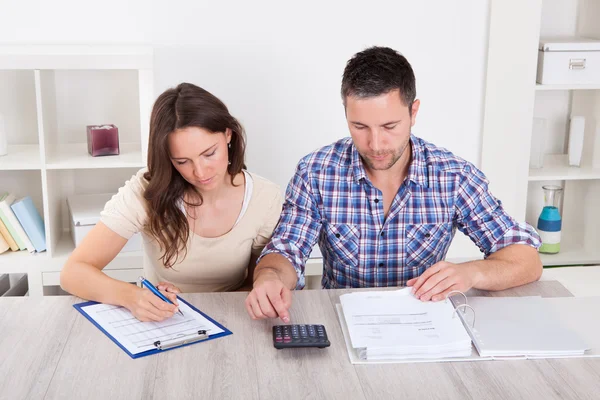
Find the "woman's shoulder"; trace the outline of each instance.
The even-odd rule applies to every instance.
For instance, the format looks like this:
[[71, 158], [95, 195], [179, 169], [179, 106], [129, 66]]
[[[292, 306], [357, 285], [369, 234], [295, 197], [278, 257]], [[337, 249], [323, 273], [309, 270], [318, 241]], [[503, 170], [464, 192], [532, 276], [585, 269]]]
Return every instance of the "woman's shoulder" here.
[[277, 193], [281, 193], [280, 186], [269, 180], [255, 173], [249, 171], [245, 171], [252, 177], [253, 185], [253, 189], [254, 187], [253, 193], [258, 193], [256, 194], [262, 196], [273, 197]]
[[144, 198], [144, 194], [148, 186], [149, 182], [145, 175], [148, 171], [146, 167], [138, 171], [128, 179], [118, 191], [118, 193], [112, 199], [122, 199], [122, 201], [128, 201], [135, 198], [140, 200]]
[[266, 212], [273, 208], [281, 210], [282, 200], [282, 194], [280, 186], [265, 178], [257, 174], [246, 171], [251, 175], [253, 187], [251, 203], [250, 207], [257, 209], [262, 209]]
[[133, 177], [133, 178], [138, 180], [146, 184], [148, 183], [148, 178], [147, 180], [146, 175], [148, 172], [148, 168], [146, 167], [144, 167], [139, 170], [136, 173]]
[[144, 176], [146, 169], [142, 169], [136, 173], [129, 179], [125, 183], [111, 199], [106, 204], [101, 214], [101, 221], [112, 230], [125, 238], [129, 238], [134, 234], [142, 230], [147, 220], [147, 205], [144, 199], [144, 195], [148, 182]]
[[141, 193], [146, 189], [149, 183], [148, 179], [146, 178], [146, 174], [149, 168], [145, 167], [135, 173], [126, 183], [135, 191], [139, 191]]

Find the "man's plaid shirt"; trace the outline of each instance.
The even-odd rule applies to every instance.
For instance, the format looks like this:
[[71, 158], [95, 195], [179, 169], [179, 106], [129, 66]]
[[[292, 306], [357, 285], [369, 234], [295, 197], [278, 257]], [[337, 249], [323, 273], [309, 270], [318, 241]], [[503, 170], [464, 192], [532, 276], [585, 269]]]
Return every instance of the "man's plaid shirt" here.
[[346, 138], [316, 151], [301, 159], [294, 175], [288, 186], [282, 215], [271, 240], [261, 255], [276, 253], [283, 255], [294, 265], [298, 276], [297, 289], [304, 288], [304, 266], [317, 239], [324, 258], [323, 288], [404, 286], [407, 280], [418, 276], [431, 266], [444, 258], [457, 228], [471, 239], [486, 256], [510, 244], [525, 244], [537, 248], [541, 245], [539, 236], [531, 226], [516, 221], [505, 212], [500, 201], [490, 193], [485, 175], [472, 164], [415, 136], [411, 136], [412, 161], [406, 178], [392, 202], [387, 218], [384, 218], [382, 193], [373, 186], [366, 174], [360, 156], [351, 139]]

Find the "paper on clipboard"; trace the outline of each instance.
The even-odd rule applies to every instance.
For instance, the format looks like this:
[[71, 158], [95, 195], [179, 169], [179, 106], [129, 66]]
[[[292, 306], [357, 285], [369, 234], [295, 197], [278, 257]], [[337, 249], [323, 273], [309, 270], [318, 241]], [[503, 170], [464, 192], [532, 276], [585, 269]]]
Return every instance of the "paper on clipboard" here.
[[142, 322], [136, 319], [130, 311], [123, 307], [98, 303], [91, 303], [76, 308], [81, 312], [133, 357], [142, 353], [158, 350], [157, 341], [168, 347], [170, 343], [178, 343], [182, 345], [192, 341], [197, 336], [199, 331], [206, 331], [206, 337], [211, 337], [229, 332], [188, 304], [180, 299], [178, 308], [183, 312], [184, 316], [177, 314], [166, 320], [159, 322]]

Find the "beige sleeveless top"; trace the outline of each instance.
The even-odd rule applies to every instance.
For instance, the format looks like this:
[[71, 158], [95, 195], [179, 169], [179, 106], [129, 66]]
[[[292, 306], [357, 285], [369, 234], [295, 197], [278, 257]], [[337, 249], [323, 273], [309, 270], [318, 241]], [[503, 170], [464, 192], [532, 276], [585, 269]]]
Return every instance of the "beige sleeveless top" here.
[[282, 196], [279, 186], [255, 174], [250, 173], [252, 180], [252, 192], [241, 217], [229, 232], [219, 237], [213, 238], [200, 237], [191, 230], [187, 246], [187, 255], [180, 254], [179, 258], [172, 268], [166, 268], [160, 260], [161, 254], [160, 247], [153, 237], [147, 235], [143, 229], [147, 222], [146, 202], [142, 196], [148, 183], [143, 176], [146, 171], [145, 167], [131, 178], [106, 205], [101, 214], [101, 221], [110, 229], [124, 238], [128, 239], [136, 233], [141, 232], [143, 238], [144, 258], [144, 273], [146, 278], [156, 285], [160, 281], [167, 281], [177, 286], [184, 292], [206, 292], [235, 290], [243, 283], [247, 276], [247, 269], [251, 255], [259, 255], [263, 248], [267, 244], [278, 221], [282, 207]]

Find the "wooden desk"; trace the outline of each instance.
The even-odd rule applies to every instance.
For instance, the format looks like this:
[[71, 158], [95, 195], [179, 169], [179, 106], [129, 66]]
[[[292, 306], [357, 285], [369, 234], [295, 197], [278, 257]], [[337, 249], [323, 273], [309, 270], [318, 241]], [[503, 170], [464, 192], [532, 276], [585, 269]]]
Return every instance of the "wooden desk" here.
[[[393, 399], [403, 398], [448, 399], [527, 399], [582, 398], [597, 399], [600, 392], [600, 359], [564, 359], [368, 365], [350, 365], [334, 307], [343, 290], [294, 292], [293, 323], [324, 323], [332, 345], [327, 349], [275, 350], [272, 345], [271, 326], [278, 321], [253, 321], [247, 316], [244, 305], [245, 293], [186, 294], [182, 296], [235, 333], [224, 338], [134, 360], [127, 355], [71, 306], [80, 299], [72, 297], [0, 298], [0, 399], [184, 399], [200, 398], [207, 399]], [[559, 282], [544, 281], [498, 293], [471, 293], [475, 295], [516, 296], [540, 294], [547, 297], [571, 296]]]

